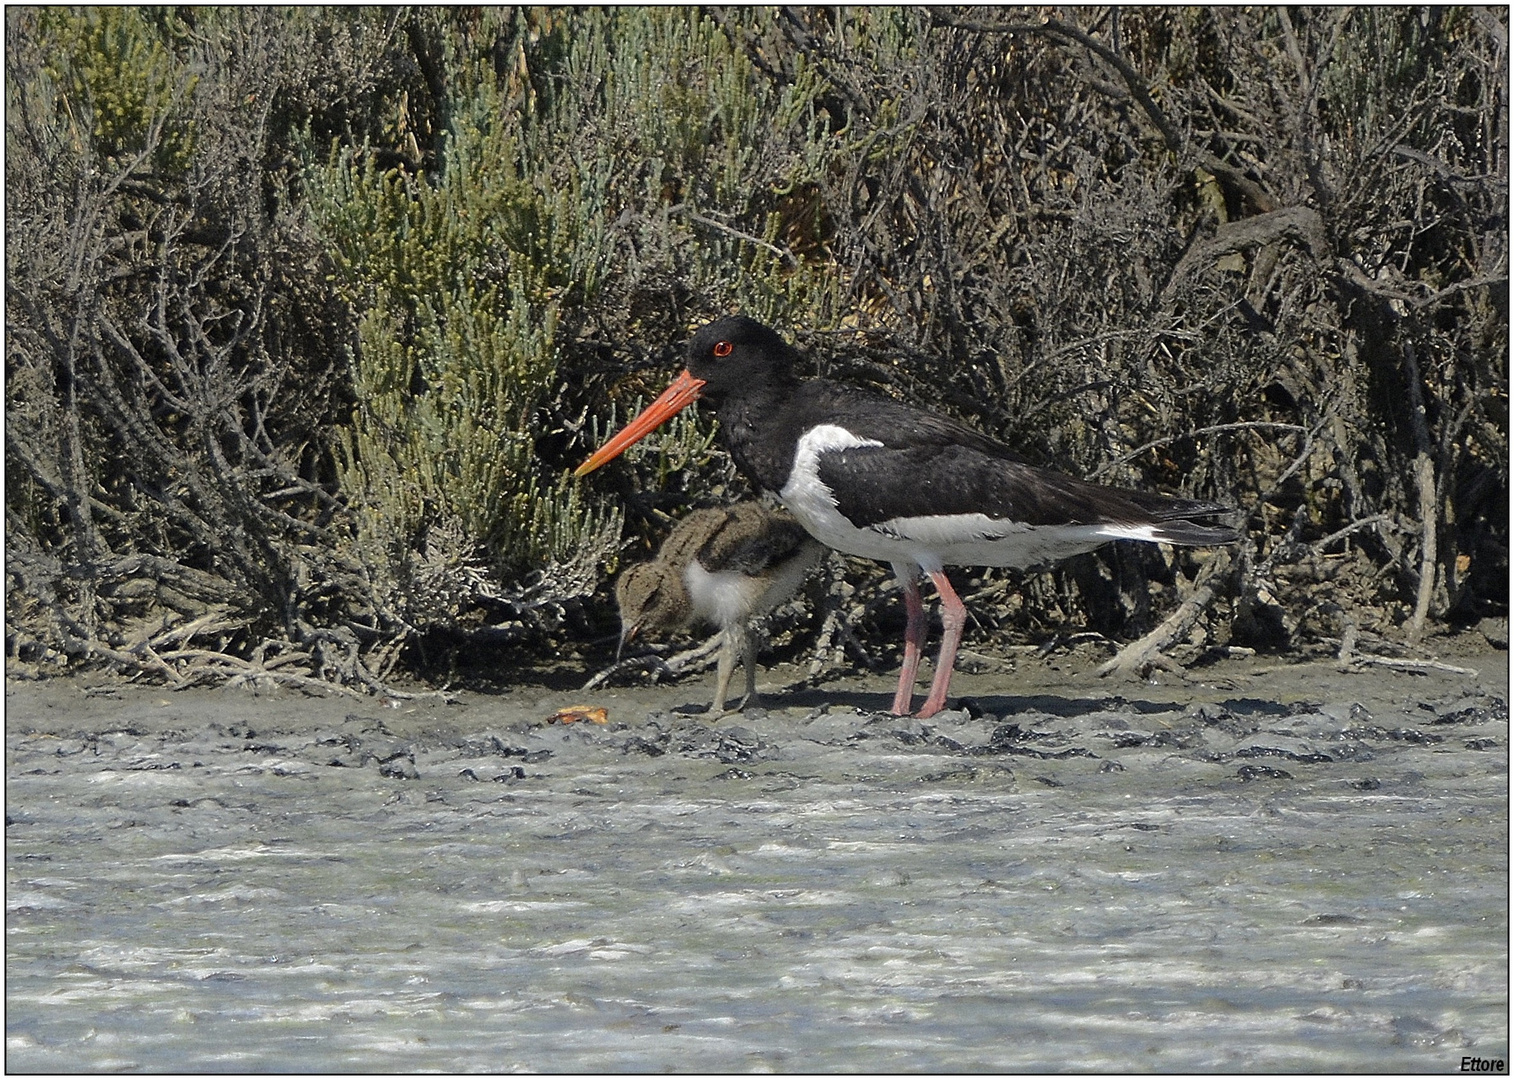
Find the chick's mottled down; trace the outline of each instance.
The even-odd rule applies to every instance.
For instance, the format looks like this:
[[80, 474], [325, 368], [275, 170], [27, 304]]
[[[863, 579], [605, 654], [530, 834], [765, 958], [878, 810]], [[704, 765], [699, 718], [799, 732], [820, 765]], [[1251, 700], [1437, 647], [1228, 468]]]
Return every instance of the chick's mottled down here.
[[717, 668], [717, 689], [711, 712], [722, 713], [738, 653], [743, 657], [746, 673], [746, 692], [736, 709], [744, 707], [755, 695], [755, 650], [751, 622], [791, 597], [825, 552], [788, 513], [751, 501], [729, 507], [699, 510], [685, 518], [671, 533], [653, 561], [629, 567], [617, 582], [616, 594], [622, 622], [621, 646], [636, 636], [678, 631], [702, 620], [720, 627], [725, 636]]

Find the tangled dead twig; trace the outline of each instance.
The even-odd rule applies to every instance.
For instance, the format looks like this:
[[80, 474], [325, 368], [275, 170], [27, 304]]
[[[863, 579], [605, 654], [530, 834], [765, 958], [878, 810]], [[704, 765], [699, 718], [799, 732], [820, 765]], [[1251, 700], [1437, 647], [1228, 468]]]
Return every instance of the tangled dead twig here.
[[1435, 670], [1476, 677], [1480, 674], [1477, 670], [1448, 664], [1434, 659], [1412, 659], [1357, 652], [1356, 647], [1359, 637], [1359, 631], [1355, 620], [1346, 612], [1333, 605], [1340, 614], [1344, 627], [1337, 655], [1337, 666], [1344, 672], [1358, 671], [1364, 666], [1380, 666], [1410, 671]]
[[1113, 658], [1096, 669], [1096, 674], [1103, 678], [1113, 674], [1125, 678], [1143, 678], [1154, 666], [1177, 673], [1183, 672], [1181, 666], [1162, 654], [1162, 650], [1183, 638], [1206, 611], [1214, 598], [1216, 587], [1232, 562], [1229, 553], [1221, 549], [1205, 566], [1195, 583], [1193, 591], [1166, 620], [1145, 636], [1121, 649]]
[[612, 679], [632, 671], [648, 670], [651, 683], [655, 684], [665, 676], [675, 676], [705, 671], [714, 665], [714, 658], [723, 643], [723, 633], [718, 632], [698, 645], [665, 659], [654, 653], [645, 653], [619, 660], [598, 672], [585, 682], [581, 689], [590, 690], [608, 684]]

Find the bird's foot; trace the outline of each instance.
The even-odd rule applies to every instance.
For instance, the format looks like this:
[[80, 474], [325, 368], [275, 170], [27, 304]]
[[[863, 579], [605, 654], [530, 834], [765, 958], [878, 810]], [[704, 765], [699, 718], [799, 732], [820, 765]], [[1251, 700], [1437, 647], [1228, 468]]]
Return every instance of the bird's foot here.
[[712, 703], [706, 715], [708, 720], [716, 721], [723, 717], [742, 712], [749, 706], [754, 707], [762, 707], [762, 698], [754, 692], [745, 695], [733, 705], [726, 705], [723, 700], [718, 700]]

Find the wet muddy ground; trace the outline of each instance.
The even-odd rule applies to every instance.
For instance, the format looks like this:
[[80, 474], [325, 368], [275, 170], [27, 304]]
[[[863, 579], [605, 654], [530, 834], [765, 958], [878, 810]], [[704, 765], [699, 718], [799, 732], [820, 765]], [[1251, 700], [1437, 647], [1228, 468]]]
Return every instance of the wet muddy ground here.
[[[688, 707], [709, 700], [710, 682], [578, 693], [529, 688], [442, 704], [137, 687], [96, 678], [7, 684], [7, 1065], [11, 1071], [715, 1071], [1208, 1070], [1459, 1071], [1463, 1057], [1509, 1060], [1509, 740], [1506, 652], [1456, 658], [1479, 675], [1334, 667], [1229, 661], [1159, 685], [1103, 682], [1069, 659], [997, 661], [953, 684], [967, 707], [923, 721], [887, 716], [888, 675], [768, 695], [765, 708], [712, 722]], [[605, 708], [607, 722], [547, 722], [556, 710], [577, 703]]]

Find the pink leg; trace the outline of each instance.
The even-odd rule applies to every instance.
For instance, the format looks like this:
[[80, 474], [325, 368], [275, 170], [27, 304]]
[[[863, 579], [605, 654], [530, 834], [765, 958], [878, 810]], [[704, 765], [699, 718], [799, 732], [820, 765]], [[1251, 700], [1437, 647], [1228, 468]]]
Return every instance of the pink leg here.
[[918, 580], [919, 568], [913, 565], [894, 564], [894, 571], [903, 588], [906, 608], [906, 623], [905, 648], [901, 673], [891, 710], [894, 715], [909, 715], [911, 706], [913, 688], [919, 665], [925, 626], [925, 617]]
[[943, 570], [930, 571], [930, 577], [936, 588], [941, 602], [943, 637], [930, 693], [922, 708], [916, 715], [921, 718], [930, 717], [944, 708], [955, 659], [966, 621], [966, 610]]

